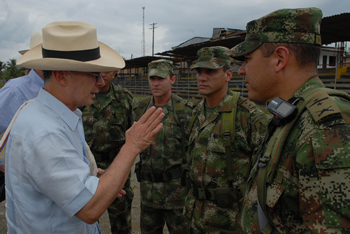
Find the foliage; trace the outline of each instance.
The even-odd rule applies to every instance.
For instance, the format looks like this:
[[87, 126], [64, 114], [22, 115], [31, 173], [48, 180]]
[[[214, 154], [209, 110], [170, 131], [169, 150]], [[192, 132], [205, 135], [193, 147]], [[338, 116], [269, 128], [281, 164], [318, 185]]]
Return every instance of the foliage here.
[[6, 80], [7, 81], [10, 79], [19, 77], [25, 75], [25, 69], [20, 67], [16, 65], [16, 59], [10, 59], [10, 60], [5, 63], [5, 62], [0, 61], [0, 79]]

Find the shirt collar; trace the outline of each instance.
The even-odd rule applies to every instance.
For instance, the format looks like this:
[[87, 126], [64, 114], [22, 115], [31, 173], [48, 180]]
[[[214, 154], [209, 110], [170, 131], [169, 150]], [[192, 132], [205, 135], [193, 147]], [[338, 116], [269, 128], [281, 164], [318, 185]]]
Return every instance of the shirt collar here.
[[79, 120], [82, 116], [82, 112], [78, 109], [74, 111], [72, 111], [64, 104], [55, 97], [45, 90], [44, 89], [40, 89], [37, 99], [39, 101], [49, 108], [59, 116], [71, 129], [73, 132], [77, 128]]
[[[227, 92], [217, 107], [219, 112], [230, 112], [232, 109], [232, 105], [233, 91], [232, 91], [228, 88]], [[199, 115], [199, 113], [205, 114], [204, 113], [204, 108], [206, 100], [205, 97], [199, 102], [199, 103], [195, 109], [193, 114]]]
[[304, 92], [310, 89], [321, 87], [325, 87], [321, 80], [320, 80], [318, 76], [317, 76], [310, 79], [306, 82], [294, 93], [293, 97], [298, 97]]
[[219, 104], [219, 112], [231, 112], [232, 108], [232, 105], [233, 91], [232, 91], [228, 88], [227, 87], [227, 92], [225, 96], [223, 98]]

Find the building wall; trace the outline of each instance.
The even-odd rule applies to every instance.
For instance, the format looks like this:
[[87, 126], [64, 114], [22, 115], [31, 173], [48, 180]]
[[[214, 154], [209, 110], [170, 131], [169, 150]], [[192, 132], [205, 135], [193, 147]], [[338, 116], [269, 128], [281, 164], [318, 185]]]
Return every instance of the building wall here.
[[335, 48], [322, 48], [321, 51], [319, 59], [319, 62], [317, 68], [335, 68], [337, 64], [337, 53]]

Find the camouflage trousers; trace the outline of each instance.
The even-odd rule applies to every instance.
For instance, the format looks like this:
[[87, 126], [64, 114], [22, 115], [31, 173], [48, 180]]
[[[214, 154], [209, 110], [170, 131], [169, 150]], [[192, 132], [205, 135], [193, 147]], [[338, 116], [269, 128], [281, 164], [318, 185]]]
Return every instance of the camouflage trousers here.
[[166, 223], [168, 230], [170, 234], [181, 233], [186, 233], [187, 227], [187, 220], [183, 214], [183, 210], [181, 209], [168, 210], [162, 209], [153, 209], [155, 208], [145, 206], [141, 204], [141, 213], [140, 217], [141, 233], [146, 234], [162, 234], [164, 227], [165, 223]]
[[[111, 228], [111, 233], [114, 234], [121, 234], [119, 233], [127, 234], [131, 234], [132, 232], [131, 213], [131, 207], [134, 194], [130, 184], [131, 173], [130, 172], [127, 180], [123, 188], [126, 192], [126, 196], [125, 194], [122, 198], [116, 198], [112, 203], [107, 210], [108, 210], [109, 217]], [[98, 167], [103, 169], [107, 168], [106, 164], [103, 162], [97, 162]]]

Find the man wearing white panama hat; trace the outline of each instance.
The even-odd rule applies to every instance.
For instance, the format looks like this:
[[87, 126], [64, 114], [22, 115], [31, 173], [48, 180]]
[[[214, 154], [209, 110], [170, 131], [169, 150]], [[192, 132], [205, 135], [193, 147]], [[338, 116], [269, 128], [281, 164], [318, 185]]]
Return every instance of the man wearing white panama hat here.
[[[19, 77], [14, 79], [10, 79], [0, 91], [0, 108], [1, 112], [0, 117], [0, 136], [4, 133], [10, 122], [13, 117], [18, 109], [24, 102], [34, 98], [38, 95], [40, 88], [44, 86], [44, 83], [41, 70], [35, 70], [29, 69], [25, 76]], [[5, 164], [0, 158], [0, 202], [5, 200], [5, 174], [4, 176], [5, 168]], [[41, 30], [35, 32], [31, 35], [30, 42], [30, 49], [42, 43], [42, 35]], [[23, 55], [27, 50], [22, 50], [18, 52]]]
[[[0, 89], [0, 108], [1, 112], [0, 119], [0, 134], [4, 133], [12, 118], [16, 112], [19, 107], [26, 101], [35, 98], [38, 94], [40, 88], [44, 86], [44, 83], [41, 70], [34, 70], [30, 69], [30, 72], [24, 76], [9, 80], [4, 87]], [[42, 43], [42, 34], [41, 30], [35, 32], [31, 35], [30, 42], [30, 48], [33, 48], [38, 45]], [[0, 159], [0, 171], [3, 171], [4, 165]], [[18, 52], [23, 55], [27, 50], [22, 50]]]
[[76, 108], [85, 105], [91, 105], [99, 87], [105, 84], [99, 73], [123, 68], [125, 63], [121, 56], [107, 45], [97, 41], [96, 27], [84, 22], [67, 22], [48, 23], [43, 29], [43, 43], [26, 52], [18, 61], [18, 65], [28, 68], [43, 70], [45, 85], [40, 91], [37, 97], [20, 112], [13, 126], [8, 141], [6, 151], [6, 193], [7, 199], [6, 208], [9, 233], [100, 233], [97, 221], [114, 199], [125, 194], [122, 188], [137, 154], [148, 147], [162, 127], [161, 121], [164, 116], [161, 109], [152, 108], [126, 132], [126, 141], [120, 152], [111, 165], [99, 178], [89, 175], [90, 171], [85, 150], [85, 142], [80, 110]]

